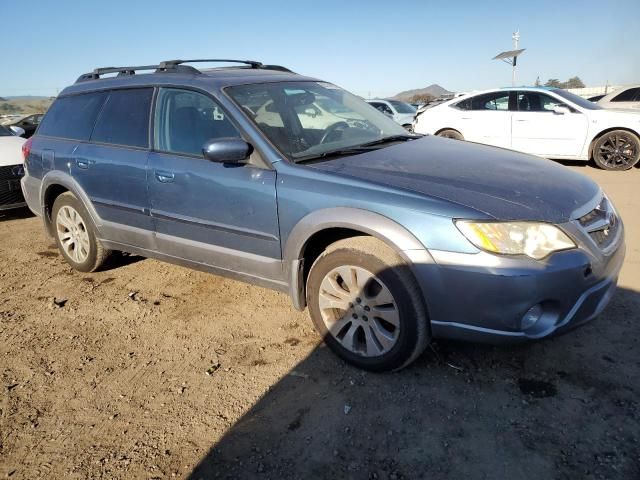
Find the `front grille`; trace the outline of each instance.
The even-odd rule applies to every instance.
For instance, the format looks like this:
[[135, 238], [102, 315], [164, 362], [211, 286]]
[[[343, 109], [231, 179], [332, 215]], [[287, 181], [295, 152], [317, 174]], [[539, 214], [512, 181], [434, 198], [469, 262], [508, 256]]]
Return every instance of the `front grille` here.
[[613, 207], [607, 198], [603, 197], [599, 205], [593, 210], [578, 219], [579, 223], [597, 245], [602, 249], [606, 249], [613, 241], [616, 235], [620, 223], [616, 213]]
[[20, 185], [20, 180], [24, 173], [22, 165], [12, 165], [10, 166], [4, 166], [0, 167], [0, 207], [7, 205], [19, 204], [25, 202]]

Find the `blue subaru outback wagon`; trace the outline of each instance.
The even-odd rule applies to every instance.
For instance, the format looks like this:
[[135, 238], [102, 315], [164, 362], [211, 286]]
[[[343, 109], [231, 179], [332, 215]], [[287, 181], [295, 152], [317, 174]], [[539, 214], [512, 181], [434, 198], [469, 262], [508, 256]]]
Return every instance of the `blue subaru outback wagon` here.
[[369, 370], [395, 370], [412, 363], [432, 338], [444, 337], [495, 342], [537, 339], [565, 331], [598, 316], [611, 298], [624, 257], [623, 225], [610, 201], [595, 182], [552, 162], [507, 150], [436, 137], [412, 135], [359, 98], [330, 83], [298, 75], [283, 67], [248, 61], [223, 61], [239, 66], [198, 69], [191, 66], [199, 60], [173, 61], [151, 66], [95, 69], [61, 93], [24, 149], [26, 173], [21, 184], [30, 209], [41, 217], [67, 263], [82, 273], [98, 269], [111, 251], [125, 251], [235, 278], [289, 293], [295, 309], [309, 308], [311, 318], [327, 345], [345, 360]]

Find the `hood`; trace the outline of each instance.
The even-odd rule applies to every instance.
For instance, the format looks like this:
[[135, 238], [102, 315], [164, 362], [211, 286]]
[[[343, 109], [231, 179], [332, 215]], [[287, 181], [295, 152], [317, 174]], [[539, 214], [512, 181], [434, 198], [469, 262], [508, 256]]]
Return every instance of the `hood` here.
[[530, 220], [560, 223], [568, 221], [573, 212], [594, 199], [599, 193], [600, 187], [587, 177], [549, 160], [504, 149], [432, 136], [427, 136], [417, 140], [409, 141], [370, 152], [314, 164], [309, 166], [325, 171], [349, 176], [438, 198], [471, 208], [500, 220]]

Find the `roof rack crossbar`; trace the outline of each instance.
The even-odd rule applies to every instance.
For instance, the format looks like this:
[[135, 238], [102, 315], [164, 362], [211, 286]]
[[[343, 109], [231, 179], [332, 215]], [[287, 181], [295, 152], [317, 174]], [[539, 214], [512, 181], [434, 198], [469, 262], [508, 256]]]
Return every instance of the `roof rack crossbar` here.
[[248, 65], [252, 68], [260, 68], [264, 65], [261, 62], [249, 60], [223, 59], [192, 59], [190, 60], [169, 60], [161, 62], [159, 68], [161, 69], [168, 68], [172, 68], [178, 65], [186, 63], [238, 63]]

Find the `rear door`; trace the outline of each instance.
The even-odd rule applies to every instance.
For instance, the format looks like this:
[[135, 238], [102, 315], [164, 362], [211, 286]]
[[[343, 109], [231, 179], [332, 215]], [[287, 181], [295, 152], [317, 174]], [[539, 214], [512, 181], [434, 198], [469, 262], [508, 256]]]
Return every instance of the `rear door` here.
[[[579, 155], [586, 139], [588, 124], [586, 115], [572, 108], [561, 100], [542, 92], [532, 91], [518, 91], [516, 101], [517, 111], [513, 113], [512, 134], [512, 148], [519, 151], [551, 158], [558, 157], [570, 157]], [[564, 113], [558, 113], [553, 110], [557, 107], [565, 107], [568, 111]]]
[[153, 93], [153, 87], [111, 90], [96, 121], [89, 143], [81, 143], [76, 150], [71, 165], [72, 174], [89, 196], [101, 219], [108, 222], [101, 230], [106, 239], [147, 248], [152, 247], [153, 227], [149, 212], [149, 203], [146, 189], [147, 163], [149, 151], [149, 122]]
[[454, 105], [454, 108], [459, 110], [455, 116], [454, 124], [446, 126], [458, 129], [466, 140], [499, 147], [510, 148], [511, 144], [511, 119], [512, 113], [509, 109], [511, 91], [496, 91], [468, 98]]
[[203, 157], [202, 148], [205, 142], [210, 139], [241, 136], [227, 114], [213, 98], [200, 92], [175, 88], [160, 88], [156, 103], [154, 125], [154, 151], [150, 154], [148, 186], [158, 248], [164, 254], [232, 271], [265, 277], [275, 276], [279, 270], [281, 258], [276, 198], [276, 172], [251, 165], [229, 165], [208, 161]]

